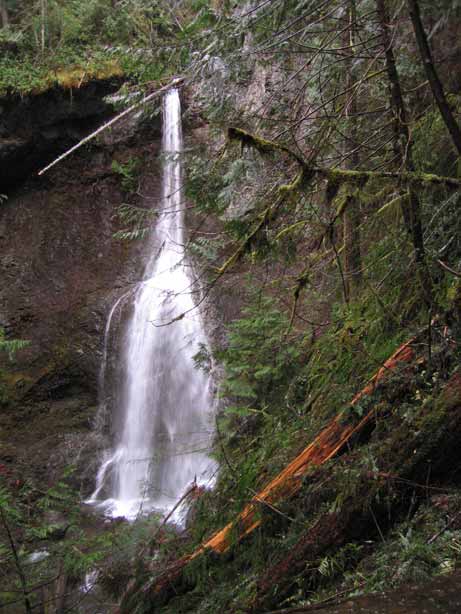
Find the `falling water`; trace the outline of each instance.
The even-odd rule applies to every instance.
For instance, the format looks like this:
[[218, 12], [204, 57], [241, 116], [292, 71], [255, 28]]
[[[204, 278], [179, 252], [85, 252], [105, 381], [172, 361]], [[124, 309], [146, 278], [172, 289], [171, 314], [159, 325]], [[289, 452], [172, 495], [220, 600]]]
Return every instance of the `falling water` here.
[[[149, 244], [149, 256], [142, 281], [134, 293], [132, 312], [126, 329], [122, 359], [124, 374], [121, 393], [122, 421], [114, 449], [104, 458], [98, 473], [95, 491], [89, 501], [102, 506], [108, 515], [134, 518], [140, 513], [155, 510], [165, 513], [172, 509], [192, 483], [205, 484], [210, 481], [216, 465], [208, 456], [213, 430], [212, 424], [213, 408], [209, 377], [201, 370], [195, 368], [193, 358], [201, 344], [206, 344], [201, 318], [191, 293], [192, 281], [188, 262], [184, 250], [184, 243], [181, 162], [182, 140], [180, 98], [177, 90], [173, 89], [165, 96], [163, 110], [163, 149], [164, 157], [162, 210]], [[110, 493], [104, 501], [99, 500], [103, 492]]]

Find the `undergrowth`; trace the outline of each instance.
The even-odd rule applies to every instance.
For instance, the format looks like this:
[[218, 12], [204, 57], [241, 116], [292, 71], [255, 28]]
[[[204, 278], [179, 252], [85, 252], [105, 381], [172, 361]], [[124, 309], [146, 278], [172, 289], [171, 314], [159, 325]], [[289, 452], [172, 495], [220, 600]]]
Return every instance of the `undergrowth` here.
[[[429, 312], [424, 303], [409, 242], [402, 228], [401, 211], [372, 196], [376, 186], [361, 197], [366, 206], [362, 231], [364, 276], [360, 291], [352, 300], [344, 301], [336, 258], [326, 258], [319, 267], [308, 241], [327, 220], [319, 222], [312, 210], [320, 207], [318, 195], [304, 196], [280, 210], [277, 229], [268, 228], [253, 241], [238, 260], [239, 274], [246, 274], [240, 316], [229, 326], [226, 343], [214, 353], [225, 370], [220, 388], [223, 399], [217, 422], [216, 456], [220, 464], [219, 484], [195, 503], [185, 551], [190, 553], [207, 537], [237, 516], [247, 502], [311, 441], [333, 417], [341, 413], [343, 422], [359, 419], [374, 408], [375, 422], [342, 456], [308, 472], [298, 496], [271, 509], [261, 506], [262, 525], [224, 556], [206, 554], [185, 567], [185, 585], [162, 611], [209, 613], [219, 611], [266, 611], [260, 603], [280, 608], [320, 602], [337, 594], [356, 595], [425, 579], [458, 567], [460, 528], [444, 526], [459, 507], [458, 476], [442, 470], [440, 463], [449, 462], [455, 445], [449, 434], [460, 426], [443, 391], [457, 375], [459, 328], [459, 280], [440, 271], [435, 260], [443, 253], [452, 267], [460, 264], [455, 215], [449, 225], [437, 211], [452, 212], [458, 195], [439, 191], [422, 193], [423, 215], [431, 231], [425, 236], [435, 297]], [[229, 215], [235, 189], [252, 164], [237, 165], [232, 151], [208, 163], [195, 152], [189, 169], [188, 195], [203, 215], [218, 215], [221, 225], [214, 236], [193, 238], [191, 252], [203, 263], [209, 278], [238, 242], [246, 239], [253, 228], [247, 212], [261, 211], [265, 204], [257, 190], [252, 192], [250, 206]], [[268, 595], [261, 595], [262, 583], [325, 518], [340, 518], [353, 509], [360, 529], [354, 536], [350, 525], [338, 545], [305, 560]], [[414, 336], [419, 364], [398, 370], [384, 386], [352, 407], [348, 404], [394, 351]], [[292, 292], [299, 275], [301, 256], [315, 265], [298, 295]], [[197, 365], [208, 363], [206, 354], [197, 357]], [[150, 612], [149, 597], [139, 606]], [[340, 236], [333, 239], [341, 250]], [[277, 264], [267, 266], [268, 258]]]

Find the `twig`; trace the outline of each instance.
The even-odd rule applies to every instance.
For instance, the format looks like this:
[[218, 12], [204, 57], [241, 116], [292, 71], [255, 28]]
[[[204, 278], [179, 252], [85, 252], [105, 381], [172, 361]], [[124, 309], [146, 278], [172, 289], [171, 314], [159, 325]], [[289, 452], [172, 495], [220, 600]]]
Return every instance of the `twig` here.
[[247, 489], [254, 494], [251, 502], [255, 502], [267, 507], [269, 509], [284, 518], [296, 524], [300, 524], [301, 526], [305, 526], [306, 522], [299, 521], [289, 516], [283, 512], [277, 507], [268, 501], [263, 499], [259, 498], [257, 492], [252, 489]]
[[385, 539], [381, 529], [374, 513], [371, 505], [370, 504], [369, 509], [370, 513], [377, 529], [381, 538], [382, 542], [385, 543]]
[[345, 304], [349, 306], [349, 299], [346, 282], [343, 269], [336, 245], [334, 240], [333, 233], [333, 228], [330, 228], [330, 232], [328, 233], [329, 239], [335, 255], [335, 258], [340, 275], [342, 283], [343, 295]]
[[461, 278], [461, 273], [460, 273], [453, 269], [445, 263], [439, 259], [437, 261], [440, 267], [454, 275], [459, 278]]
[[447, 529], [451, 527], [454, 523], [461, 515], [461, 510], [456, 514], [448, 521], [447, 522], [444, 527], [435, 534], [429, 539], [427, 540], [427, 544], [431, 544], [437, 540]]
[[29, 592], [25, 575], [22, 567], [20, 562], [16, 546], [7, 521], [6, 516], [2, 508], [0, 506], [0, 512], [2, 523], [7, 535], [11, 550], [14, 559], [15, 565], [20, 582], [23, 596], [23, 601], [25, 608], [26, 612], [29, 614], [32, 612], [31, 604], [29, 598]]
[[339, 605], [345, 602], [344, 596], [351, 592], [351, 589], [346, 589], [329, 596], [325, 599], [314, 604], [303, 606], [296, 606], [279, 610], [273, 610], [268, 612], [264, 612], [264, 614], [295, 614], [321, 610]]
[[[176, 503], [170, 511], [164, 518], [161, 523], [158, 527], [157, 530], [152, 536], [150, 541], [153, 542], [159, 534], [161, 530], [176, 511], [192, 492], [194, 492], [197, 487], [195, 482]], [[145, 546], [140, 552], [137, 556], [140, 559], [142, 555], [143, 555], [145, 551], [147, 546]]]
[[223, 440], [222, 435], [219, 428], [219, 422], [217, 416], [215, 416], [215, 422], [216, 430], [218, 437], [218, 441], [220, 445], [224, 460], [231, 473], [232, 479], [235, 480], [236, 473], [237, 473], [235, 468], [231, 463], [228, 457], [224, 444]]

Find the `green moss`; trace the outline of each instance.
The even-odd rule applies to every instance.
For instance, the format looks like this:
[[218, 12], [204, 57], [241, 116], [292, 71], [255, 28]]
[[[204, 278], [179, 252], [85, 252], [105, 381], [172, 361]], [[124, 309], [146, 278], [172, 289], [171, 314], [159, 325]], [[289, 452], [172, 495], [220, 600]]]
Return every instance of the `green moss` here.
[[236, 140], [240, 142], [244, 145], [250, 146], [255, 148], [263, 154], [270, 154], [276, 151], [287, 153], [291, 157], [302, 163], [302, 159], [288, 148], [280, 144], [265, 139], [259, 136], [256, 136], [242, 129], [234, 127], [228, 128], [228, 136], [231, 141]]
[[50, 60], [41, 61], [34, 58], [13, 58], [7, 57], [0, 59], [0, 97], [8, 94], [37, 95], [55, 87], [59, 87], [69, 90], [80, 87], [91, 80], [103, 80], [124, 75], [124, 71], [117, 59], [94, 59], [82, 57], [80, 63], [55, 63]]
[[24, 396], [37, 380], [28, 373], [2, 371], [0, 373], [0, 403], [8, 405]]
[[335, 168], [321, 168], [310, 164], [287, 147], [260, 137], [238, 128], [228, 128], [228, 135], [231, 140], [237, 140], [244, 144], [255, 148], [263, 154], [278, 152], [286, 153], [304, 169], [307, 177], [318, 175], [327, 179], [332, 187], [345, 182], [362, 187], [371, 179], [388, 179], [392, 180], [399, 179], [416, 186], [427, 185], [443, 185], [450, 188], [457, 189], [461, 188], [461, 181], [453, 177], [446, 177], [429, 173], [397, 172], [386, 172], [359, 170], [347, 170]]

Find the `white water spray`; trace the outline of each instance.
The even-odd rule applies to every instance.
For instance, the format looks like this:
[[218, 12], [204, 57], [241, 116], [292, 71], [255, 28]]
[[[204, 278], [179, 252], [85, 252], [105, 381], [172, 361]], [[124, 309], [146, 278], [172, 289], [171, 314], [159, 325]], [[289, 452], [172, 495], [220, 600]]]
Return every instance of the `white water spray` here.
[[[163, 173], [163, 202], [161, 214], [150, 240], [150, 257], [145, 268], [144, 279], [134, 293], [133, 311], [125, 334], [123, 357], [122, 409], [121, 430], [114, 448], [103, 460], [97, 476], [96, 488], [89, 502], [98, 504], [112, 517], [122, 516], [132, 519], [139, 514], [155, 510], [164, 513], [169, 512], [192, 484], [206, 485], [212, 478], [216, 465], [208, 456], [213, 434], [213, 407], [209, 376], [194, 367], [193, 356], [206, 341], [200, 315], [191, 295], [192, 281], [184, 247], [181, 159], [182, 140], [180, 98], [177, 89], [172, 89], [165, 96], [163, 110], [163, 151], [165, 158]], [[101, 501], [101, 493], [108, 491], [107, 483], [110, 479], [109, 497]]]

